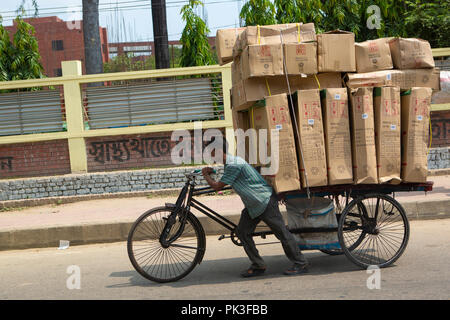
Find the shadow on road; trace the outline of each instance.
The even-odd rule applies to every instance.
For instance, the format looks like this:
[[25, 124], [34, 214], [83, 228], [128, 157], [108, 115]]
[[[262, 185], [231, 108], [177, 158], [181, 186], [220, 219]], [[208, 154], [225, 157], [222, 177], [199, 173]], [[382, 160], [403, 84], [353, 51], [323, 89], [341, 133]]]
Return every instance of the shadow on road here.
[[[251, 278], [242, 278], [239, 273], [249, 267], [250, 262], [247, 257], [211, 260], [205, 260], [184, 278], [178, 281], [169, 283], [159, 284], [146, 279], [140, 275], [133, 269], [111, 273], [109, 277], [122, 278], [128, 278], [128, 282], [120, 284], [108, 286], [107, 288], [117, 288], [137, 286], [155, 288], [168, 286], [176, 288], [202, 284], [217, 284], [248, 281], [262, 280], [275, 280], [281, 277], [287, 277], [282, 273], [286, 268], [290, 267], [290, 263], [284, 255], [274, 255], [272, 256], [263, 256], [267, 266], [267, 272], [262, 276]], [[291, 277], [306, 277], [335, 274], [339, 276], [340, 273], [351, 272], [366, 272], [349, 261], [344, 255], [336, 256], [330, 256], [320, 252], [306, 252], [305, 255], [310, 264], [310, 268], [307, 274]]]

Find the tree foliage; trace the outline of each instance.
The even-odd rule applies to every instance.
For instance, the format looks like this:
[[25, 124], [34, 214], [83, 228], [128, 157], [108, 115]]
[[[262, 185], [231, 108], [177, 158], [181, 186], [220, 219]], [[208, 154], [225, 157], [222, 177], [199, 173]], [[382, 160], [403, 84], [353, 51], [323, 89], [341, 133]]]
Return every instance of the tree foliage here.
[[271, 6], [269, 0], [249, 0], [242, 8], [240, 15], [247, 25], [253, 25], [257, 24], [264, 25], [278, 23], [313, 22], [318, 33], [339, 29], [354, 32], [357, 42], [375, 38], [396, 36], [405, 37], [418, 37], [428, 40], [433, 47], [450, 47], [450, 0], [434, 0], [430, 1], [416, 0], [280, 0], [274, 0], [274, 10], [270, 10]]
[[429, 40], [432, 47], [450, 47], [450, 0], [439, 1], [433, 0], [435, 1], [406, 1], [408, 8], [408, 14], [405, 18], [405, 23], [406, 33], [410, 36]]
[[181, 59], [180, 63], [182, 67], [212, 65], [216, 63], [215, 59], [208, 41], [208, 35], [210, 31], [206, 24], [194, 11], [199, 6], [203, 6], [203, 2], [196, 0], [189, 0], [188, 4], [183, 6], [181, 10], [182, 18], [186, 24], [181, 37], [180, 41], [182, 45]]
[[275, 5], [269, 0], [250, 0], [243, 5], [240, 13], [240, 17], [244, 22], [246, 26], [257, 25], [267, 25], [276, 24], [277, 22], [275, 15], [276, 15]]
[[9, 34], [4, 27], [0, 24], [0, 80], [4, 81], [42, 78], [44, 77], [43, 68], [40, 62], [40, 55], [37, 41], [34, 35], [35, 31], [33, 27], [27, 23], [19, 16], [15, 19], [17, 30], [11, 42]]
[[[17, 10], [17, 14], [22, 14], [26, 11], [25, 8], [26, 0], [22, 0], [20, 5], [19, 6]], [[31, 0], [31, 3], [34, 9], [34, 17], [37, 17], [39, 14], [39, 10], [37, 2], [37, 0]]]

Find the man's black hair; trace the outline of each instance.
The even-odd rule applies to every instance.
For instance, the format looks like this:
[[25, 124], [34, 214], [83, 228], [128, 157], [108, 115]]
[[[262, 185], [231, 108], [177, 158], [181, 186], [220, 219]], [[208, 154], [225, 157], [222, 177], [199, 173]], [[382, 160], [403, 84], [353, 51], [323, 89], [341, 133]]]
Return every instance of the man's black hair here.
[[[225, 137], [222, 137], [222, 143], [223, 141], [222, 149], [222, 151], [223, 149], [225, 154], [226, 149], [227, 151], [229, 146], [227, 141]], [[206, 147], [214, 142], [215, 142], [215, 141], [217, 137], [215, 136], [213, 136], [210, 141], [205, 141], [204, 143], [204, 147]]]

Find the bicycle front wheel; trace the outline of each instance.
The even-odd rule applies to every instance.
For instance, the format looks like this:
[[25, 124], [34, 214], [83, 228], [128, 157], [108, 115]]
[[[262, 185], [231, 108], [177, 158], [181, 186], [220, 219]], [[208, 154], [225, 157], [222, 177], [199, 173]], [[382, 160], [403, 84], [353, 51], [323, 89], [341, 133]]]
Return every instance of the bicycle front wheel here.
[[174, 209], [167, 207], [159, 207], [148, 211], [138, 218], [131, 228], [128, 236], [127, 247], [129, 259], [137, 272], [149, 280], [161, 283], [166, 282], [176, 281], [184, 277], [192, 271], [196, 265], [200, 263], [204, 255], [206, 243], [206, 239], [204, 231], [199, 221], [192, 213], [188, 213], [185, 223], [183, 227], [178, 216], [169, 234], [168, 239], [172, 238], [181, 227], [183, 230], [180, 236], [169, 245], [163, 246], [160, 242], [160, 236], [166, 224], [167, 219], [172, 213]]

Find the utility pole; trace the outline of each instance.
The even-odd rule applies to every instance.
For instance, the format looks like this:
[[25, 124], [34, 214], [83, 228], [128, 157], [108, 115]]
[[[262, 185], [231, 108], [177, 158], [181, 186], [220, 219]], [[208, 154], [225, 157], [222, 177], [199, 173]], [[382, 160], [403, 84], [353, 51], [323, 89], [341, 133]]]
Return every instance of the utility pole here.
[[168, 40], [167, 24], [166, 13], [166, 4], [165, 0], [151, 0], [152, 8], [153, 30], [154, 37], [155, 59], [156, 69], [170, 68], [170, 62]]
[[82, 0], [83, 10], [83, 31], [85, 51], [85, 66], [87, 74], [95, 74], [103, 72], [103, 61], [102, 57], [100, 36], [99, 29], [99, 13], [98, 9], [99, 5], [99, 0]]

